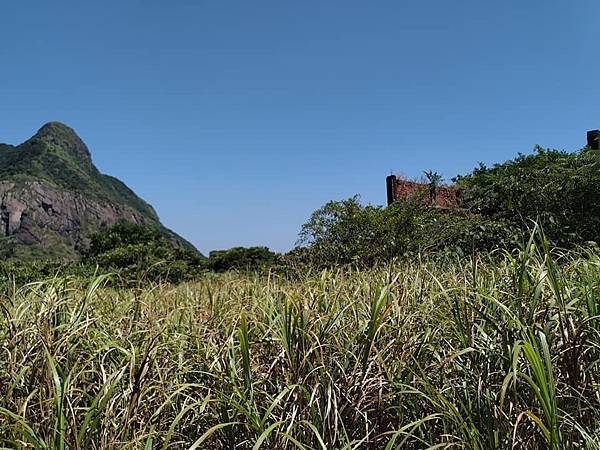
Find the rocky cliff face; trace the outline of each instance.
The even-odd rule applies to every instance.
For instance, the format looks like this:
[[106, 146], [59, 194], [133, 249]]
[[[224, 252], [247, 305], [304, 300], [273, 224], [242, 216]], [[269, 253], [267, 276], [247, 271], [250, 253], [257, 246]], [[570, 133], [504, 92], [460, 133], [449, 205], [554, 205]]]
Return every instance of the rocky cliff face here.
[[[58, 189], [44, 182], [36, 181], [19, 183], [8, 181], [0, 181], [0, 233], [4, 238], [5, 256], [23, 257], [29, 252], [50, 256], [63, 256], [73, 258], [89, 245], [89, 238], [92, 233], [115, 224], [121, 218], [137, 224], [149, 223], [140, 213], [125, 205], [106, 203], [91, 199], [79, 193]], [[17, 249], [21, 245], [33, 247], [26, 249]]]
[[62, 124], [52, 123], [43, 126], [34, 137], [17, 147], [0, 144], [0, 256], [4, 258], [32, 259], [37, 258], [60, 258], [75, 259], [88, 247], [91, 235], [124, 219], [134, 223], [158, 227], [174, 245], [190, 247], [189, 243], [161, 225], [153, 209], [119, 180], [102, 174], [92, 164], [91, 155], [87, 147], [74, 131]]

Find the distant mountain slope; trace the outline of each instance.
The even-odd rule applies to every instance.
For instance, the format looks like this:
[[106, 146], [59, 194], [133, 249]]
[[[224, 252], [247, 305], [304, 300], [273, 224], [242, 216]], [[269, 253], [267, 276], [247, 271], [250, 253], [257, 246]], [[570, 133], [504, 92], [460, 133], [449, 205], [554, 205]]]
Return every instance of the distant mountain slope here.
[[90, 150], [71, 128], [58, 122], [52, 122], [43, 126], [32, 138], [17, 146], [0, 144], [0, 257], [25, 259], [42, 258], [77, 258], [89, 244], [89, 239], [92, 234], [123, 219], [136, 223], [158, 227], [174, 245], [195, 249], [191, 244], [161, 224], [155, 210], [122, 182], [114, 177], [101, 174], [92, 162]]

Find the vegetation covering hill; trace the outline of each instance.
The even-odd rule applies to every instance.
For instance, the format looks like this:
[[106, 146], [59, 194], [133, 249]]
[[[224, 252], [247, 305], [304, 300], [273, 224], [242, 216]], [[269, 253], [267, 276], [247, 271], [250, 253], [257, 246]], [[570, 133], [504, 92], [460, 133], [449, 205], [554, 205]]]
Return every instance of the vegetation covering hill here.
[[101, 173], [93, 164], [90, 152], [85, 144], [70, 127], [57, 122], [45, 124], [32, 138], [17, 146], [0, 144], [0, 247], [0, 253], [3, 257], [26, 259], [45, 257], [62, 257], [72, 259], [81, 255], [88, 246], [92, 235], [122, 219], [160, 229], [162, 234], [176, 246], [195, 250], [191, 244], [173, 232], [162, 226], [154, 209], [118, 179]]
[[54, 186], [79, 192], [91, 198], [129, 205], [147, 217], [159, 220], [153, 208], [140, 198], [124, 184], [115, 178], [101, 174], [92, 162], [91, 154], [84, 142], [77, 135], [73, 129], [59, 122], [51, 122], [46, 124], [31, 138], [19, 146], [14, 147], [5, 145], [3, 151], [0, 155], [0, 179], [5, 180], [28, 181], [44, 181]]

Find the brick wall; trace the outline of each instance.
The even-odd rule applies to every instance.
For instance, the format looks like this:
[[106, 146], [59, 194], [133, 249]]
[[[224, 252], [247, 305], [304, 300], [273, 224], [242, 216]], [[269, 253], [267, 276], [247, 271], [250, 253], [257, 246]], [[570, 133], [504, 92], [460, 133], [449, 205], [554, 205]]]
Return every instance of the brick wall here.
[[[429, 204], [429, 185], [426, 183], [420, 183], [401, 179], [393, 175], [387, 177], [388, 205], [395, 201], [422, 195], [425, 204]], [[434, 206], [445, 208], [458, 208], [458, 192], [455, 186], [442, 185], [437, 188]]]

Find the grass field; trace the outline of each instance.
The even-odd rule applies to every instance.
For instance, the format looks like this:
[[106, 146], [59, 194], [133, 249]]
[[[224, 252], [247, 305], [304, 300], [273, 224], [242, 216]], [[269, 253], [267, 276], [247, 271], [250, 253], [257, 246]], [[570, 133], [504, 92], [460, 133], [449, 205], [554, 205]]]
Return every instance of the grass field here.
[[85, 285], [74, 279], [57, 279], [5, 289], [0, 305], [0, 447], [70, 449], [159, 449], [170, 448], [223, 449], [339, 449], [449, 448], [482, 449], [535, 448], [600, 448], [600, 253], [591, 251], [573, 256], [548, 249], [541, 238], [517, 253], [442, 261], [418, 258], [366, 271], [348, 269], [307, 273], [295, 276], [226, 274], [179, 286], [145, 286], [139, 289], [120, 290], [106, 286], [102, 276]]

